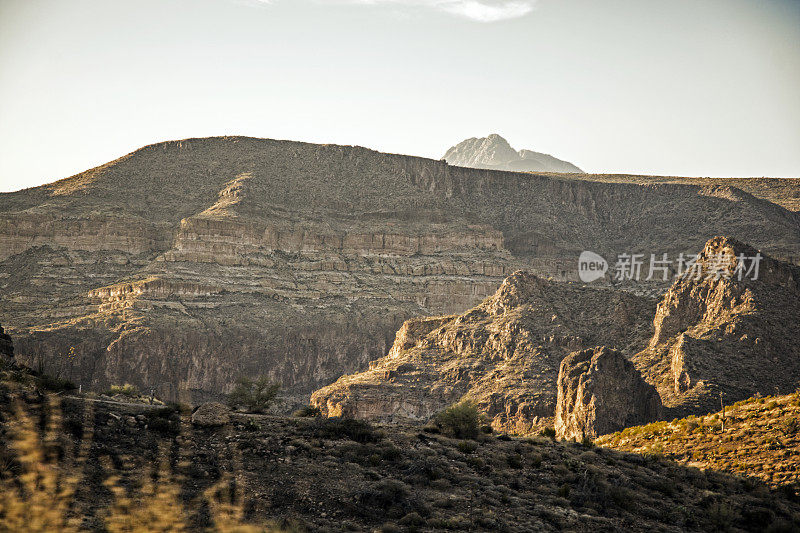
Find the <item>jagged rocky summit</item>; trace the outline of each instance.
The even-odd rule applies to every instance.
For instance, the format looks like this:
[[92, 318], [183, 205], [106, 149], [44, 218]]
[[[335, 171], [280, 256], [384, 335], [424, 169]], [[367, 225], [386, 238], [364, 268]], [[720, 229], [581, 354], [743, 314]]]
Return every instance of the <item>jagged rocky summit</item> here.
[[550, 155], [524, 149], [518, 151], [512, 148], [506, 139], [497, 134], [492, 134], [487, 137], [479, 138], [469, 138], [448, 149], [443, 158], [448, 164], [465, 167], [496, 170], [567, 173], [584, 173], [581, 169], [571, 163], [556, 158]]
[[312, 394], [311, 402], [327, 415], [390, 420], [405, 418], [424, 420], [450, 404], [465, 399], [473, 400], [488, 416], [496, 429], [522, 433], [552, 425], [557, 396], [557, 380], [561, 361], [571, 352], [598, 345], [616, 346], [629, 355], [646, 342], [652, 332], [649, 322], [655, 307], [655, 300], [625, 292], [550, 281], [520, 270], [507, 278], [495, 294], [464, 314], [408, 320], [397, 334], [393, 347], [386, 357], [370, 363], [369, 370], [342, 378]]
[[763, 395], [784, 394], [796, 390], [800, 382], [800, 268], [772, 257], [735, 239], [717, 236], [708, 242], [699, 254], [693, 270], [675, 282], [658, 305], [653, 323], [654, 333], [646, 348], [634, 356], [633, 360], [649, 382], [657, 387], [664, 403], [676, 415], [708, 412], [720, 407], [720, 393], [724, 403], [733, 403], [759, 393]]
[[[406, 418], [424, 420], [450, 404], [466, 399], [476, 402], [497, 429], [522, 433], [553, 424], [562, 438], [580, 438], [612, 432], [629, 425], [682, 414], [703, 414], [718, 408], [720, 391], [728, 403], [755, 395], [793, 392], [800, 381], [800, 360], [797, 318], [800, 314], [799, 268], [761, 253], [759, 278], [737, 277], [736, 266], [741, 257], [756, 257], [760, 252], [733, 239], [717, 236], [706, 243], [695, 262], [698, 273], [678, 278], [660, 302], [626, 292], [545, 280], [526, 272], [517, 272], [505, 280], [496, 294], [464, 314], [409, 320], [399, 331], [388, 355], [371, 363], [368, 370], [344, 377], [312, 394], [311, 401], [327, 415], [390, 420]], [[712, 258], [726, 258], [721, 265], [710, 271]], [[721, 269], [718, 280], [713, 273]]]

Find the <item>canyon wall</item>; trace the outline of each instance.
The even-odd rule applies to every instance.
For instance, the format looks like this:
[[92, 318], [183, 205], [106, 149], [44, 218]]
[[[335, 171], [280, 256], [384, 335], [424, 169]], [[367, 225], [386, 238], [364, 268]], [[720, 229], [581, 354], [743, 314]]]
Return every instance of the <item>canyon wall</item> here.
[[172, 399], [212, 397], [228, 391], [239, 375], [266, 374], [283, 383], [285, 392], [299, 403], [312, 391], [385, 355], [397, 330], [409, 317], [460, 313], [493, 294], [504, 278], [521, 267], [561, 280], [576, 279], [576, 260], [581, 250], [590, 249], [612, 258], [619, 252], [670, 253], [692, 250], [717, 233], [731, 234], [781, 255], [800, 251], [799, 215], [737, 189], [681, 184], [606, 183], [555, 176], [449, 167], [445, 162], [376, 152], [362, 148], [233, 137], [166, 142], [148, 146], [102, 166], [52, 184], [0, 195], [0, 319], [15, 339], [19, 360], [61, 373], [90, 389], [127, 381]]
[[460, 315], [411, 319], [399, 330], [389, 355], [370, 363], [368, 370], [339, 378], [336, 382], [313, 393], [310, 401], [326, 415], [387, 420], [411, 419], [424, 420], [453, 403], [466, 399], [473, 401], [488, 417], [495, 429], [523, 434], [552, 425], [557, 399], [557, 383], [561, 362], [570, 353], [600, 344], [618, 347], [628, 357], [645, 344], [651, 333], [650, 321], [655, 307], [655, 300], [612, 289], [583, 287], [576, 283], [548, 281], [520, 270], [505, 280], [496, 293], [474, 308]]

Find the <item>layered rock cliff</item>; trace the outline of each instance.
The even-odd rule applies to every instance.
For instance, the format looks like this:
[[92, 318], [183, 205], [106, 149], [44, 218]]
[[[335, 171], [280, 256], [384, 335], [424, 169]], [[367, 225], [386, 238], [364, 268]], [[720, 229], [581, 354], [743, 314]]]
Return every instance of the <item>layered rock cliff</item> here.
[[800, 268], [772, 258], [734, 239], [718, 237], [709, 241], [698, 256], [695, 263], [677, 280], [659, 303], [654, 320], [654, 334], [647, 347], [632, 358], [645, 377], [658, 388], [665, 405], [678, 414], [708, 412], [720, 406], [720, 393], [725, 403], [732, 403], [758, 393], [765, 395], [795, 391], [800, 383], [800, 335], [797, 328], [800, 311]]
[[45, 186], [0, 195], [0, 315], [14, 339], [19, 361], [53, 370], [89, 389], [127, 381], [171, 399], [184, 395], [200, 399], [227, 391], [239, 374], [266, 374], [284, 384], [284, 391], [299, 398], [385, 354], [403, 320], [416, 316], [463, 312], [494, 292], [502, 280], [520, 267], [559, 279], [576, 279], [576, 258], [586, 248], [611, 257], [620, 252], [677, 252], [694, 249], [721, 230], [777, 253], [800, 251], [800, 224], [797, 214], [746, 194], [710, 194], [700, 185], [602, 183], [541, 175], [457, 168], [440, 161], [379, 153], [361, 148], [229, 137], [166, 142], [148, 146], [100, 167]]
[[463, 399], [472, 400], [487, 414], [494, 428], [522, 433], [551, 424], [556, 406], [557, 381], [561, 360], [571, 352], [600, 344], [617, 347], [630, 355], [652, 334], [648, 324], [656, 302], [621, 291], [583, 287], [576, 284], [547, 281], [529, 273], [520, 271], [506, 279], [495, 294], [465, 314], [408, 320], [398, 332], [393, 346], [387, 356], [371, 363], [369, 370], [342, 378], [312, 394], [311, 402], [327, 415], [379, 419], [425, 419], [450, 404]]
[[635, 366], [618, 351], [604, 347], [574, 352], [563, 359], [560, 366], [557, 387], [557, 400], [554, 425], [557, 438], [582, 441], [629, 427], [654, 421], [661, 415], [661, 401], [656, 389], [645, 381]]

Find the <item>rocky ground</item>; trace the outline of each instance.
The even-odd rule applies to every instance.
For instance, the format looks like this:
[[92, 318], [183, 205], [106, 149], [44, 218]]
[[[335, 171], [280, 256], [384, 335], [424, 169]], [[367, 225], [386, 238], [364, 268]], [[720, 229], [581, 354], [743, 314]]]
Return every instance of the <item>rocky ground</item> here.
[[[222, 480], [235, 481], [235, 496], [242, 505], [244, 522], [254, 524], [270, 521], [293, 531], [638, 531], [787, 531], [800, 526], [800, 504], [792, 491], [774, 490], [757, 480], [681, 465], [656, 454], [639, 455], [585, 444], [557, 442], [548, 437], [514, 438], [499, 434], [480, 434], [476, 439], [460, 440], [407, 425], [372, 425], [355, 420], [232, 414], [222, 426], [194, 426], [180, 409], [93, 402], [69, 396], [54, 404], [17, 380], [2, 381], [0, 409], [4, 422], [0, 431], [0, 452], [7, 467], [0, 475], [0, 480], [15, 475], [17, 469], [12, 437], [15, 417], [10, 410], [17, 397], [23, 400], [22, 411], [42, 420], [43, 427], [56, 427], [48, 433], [49, 450], [59, 450], [57, 467], [80, 477], [71, 512], [85, 529], [100, 529], [115, 497], [105, 480], [118, 475], [124, 487], [135, 487], [149, 469], [158, 472], [157, 483], [176, 483], [184, 511], [176, 515], [195, 531], [210, 525], [205, 497]], [[54, 413], [61, 413], [55, 424], [47, 422]]]

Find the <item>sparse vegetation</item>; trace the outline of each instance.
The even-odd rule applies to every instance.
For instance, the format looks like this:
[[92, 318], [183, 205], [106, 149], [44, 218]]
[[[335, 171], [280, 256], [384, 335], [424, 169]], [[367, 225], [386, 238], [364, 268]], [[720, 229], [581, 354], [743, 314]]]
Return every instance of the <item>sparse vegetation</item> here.
[[109, 389], [105, 394], [109, 396], [113, 396], [120, 395], [132, 398], [140, 395], [139, 389], [134, 385], [126, 383], [122, 385], [112, 385]]
[[306, 405], [293, 413], [294, 416], [299, 417], [317, 417], [321, 416], [321, 412], [319, 408], [311, 405]]
[[683, 462], [689, 462], [717, 470], [757, 477], [776, 487], [788, 487], [793, 493], [800, 490], [800, 474], [796, 469], [800, 456], [800, 421], [800, 392], [788, 395], [773, 397], [753, 397], [725, 407], [725, 430], [721, 424], [722, 412], [702, 416], [691, 416], [669, 422], [664, 421], [628, 428], [620, 432], [602, 437], [596, 441], [597, 445], [635, 452], [654, 457], [662, 456]]
[[[59, 461], [61, 415], [58, 405], [51, 404], [47, 410], [49, 414], [46, 432], [40, 435], [35, 417], [25, 412], [21, 404], [17, 404], [12, 419], [7, 426], [11, 438], [7, 444], [13, 457], [8, 463], [13, 467], [0, 473], [0, 531], [40, 533], [68, 533], [82, 531], [81, 517], [73, 512], [78, 504], [78, 491], [82, 476], [79, 470], [63, 468]], [[101, 514], [103, 518], [102, 529], [111, 533], [154, 532], [178, 532], [191, 530], [186, 507], [180, 496], [180, 483], [170, 471], [167, 463], [162, 463], [159, 468], [141, 477], [134, 488], [130, 489], [118, 474], [109, 475], [104, 484], [112, 495], [111, 502]], [[210, 531], [222, 533], [243, 533], [276, 532], [281, 530], [268, 525], [258, 526], [245, 523], [243, 506], [223, 497], [230, 492], [230, 481], [224, 478], [207, 493], [207, 502], [211, 510]], [[74, 466], [84, 470], [90, 443], [83, 442]], [[108, 463], [107, 470], [112, 471], [114, 467]]]
[[375, 442], [381, 439], [381, 435], [367, 422], [362, 420], [338, 417], [331, 417], [318, 419], [315, 426], [315, 436], [322, 438], [337, 439], [346, 438], [360, 443]]
[[258, 413], [266, 412], [275, 399], [280, 388], [280, 384], [272, 382], [267, 376], [261, 376], [255, 379], [243, 377], [238, 380], [233, 390], [228, 396], [227, 400], [230, 407], [234, 409], [244, 409], [249, 412]]
[[437, 427], [445, 434], [452, 437], [462, 439], [473, 439], [477, 438], [481, 431], [481, 427], [484, 423], [484, 417], [476, 405], [469, 401], [463, 401], [449, 407], [435, 416], [434, 421]]
[[[131, 531], [135, 530], [272, 531], [266, 520], [279, 516], [275, 527], [296, 531], [420, 530], [503, 531], [607, 529], [610, 523], [641, 531], [680, 529], [701, 530], [789, 531], [797, 528], [800, 509], [792, 490], [773, 491], [757, 480], [686, 467], [651, 454], [646, 457], [542, 437], [518, 438], [503, 434], [495, 438], [480, 433], [477, 439], [454, 439], [444, 430], [439, 433], [422, 432], [418, 426], [392, 425], [377, 427], [364, 421], [344, 418], [255, 416], [234, 413], [224, 428], [194, 428], [178, 405], [159, 407], [88, 402], [74, 398], [62, 400], [63, 420], [36, 394], [23, 396], [30, 429], [44, 459], [32, 461], [52, 473], [54, 480], [39, 485], [59, 488], [37, 497], [51, 505], [45, 518], [59, 530]], [[6, 517], [28, 517], [36, 498], [27, 498], [24, 484], [28, 471], [18, 456], [15, 417], [5, 393], [0, 395], [0, 413], [9, 421], [0, 432], [0, 531]], [[665, 440], [678, 422], [652, 425]], [[783, 398], [775, 398], [779, 408], [768, 412], [770, 417], [791, 411]], [[80, 480], [70, 491], [71, 475]], [[698, 416], [698, 427], [711, 425]], [[163, 432], [159, 420], [172, 429]]]
[[554, 428], [552, 427], [546, 427], [539, 433], [543, 436], [551, 439], [555, 439], [556, 437], [556, 432]]

